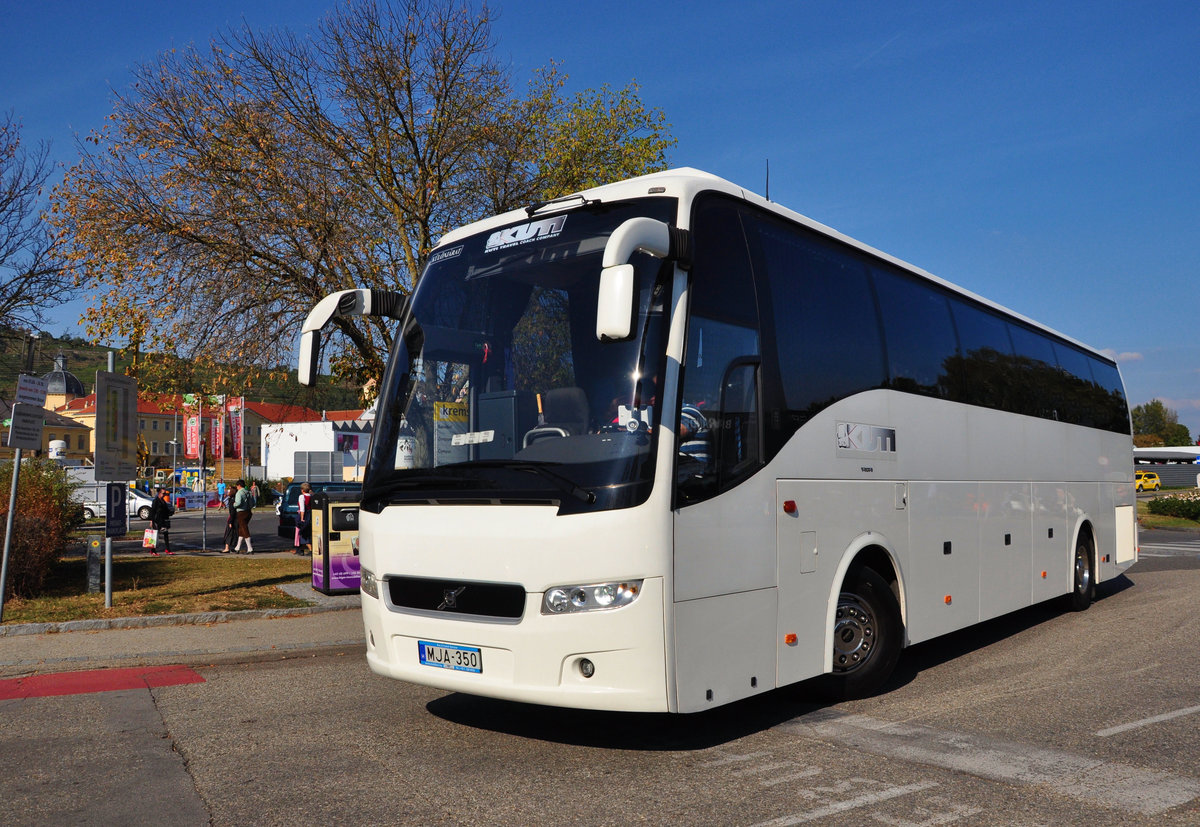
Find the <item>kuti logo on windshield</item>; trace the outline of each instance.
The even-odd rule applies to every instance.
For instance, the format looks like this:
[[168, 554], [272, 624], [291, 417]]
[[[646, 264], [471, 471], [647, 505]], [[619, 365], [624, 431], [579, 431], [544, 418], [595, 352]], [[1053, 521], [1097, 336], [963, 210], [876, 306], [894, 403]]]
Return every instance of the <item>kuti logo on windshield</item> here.
[[527, 223], [495, 232], [488, 239], [484, 249], [485, 253], [491, 252], [527, 243], [536, 240], [545, 240], [553, 238], [561, 233], [567, 219], [567, 215], [562, 215]]

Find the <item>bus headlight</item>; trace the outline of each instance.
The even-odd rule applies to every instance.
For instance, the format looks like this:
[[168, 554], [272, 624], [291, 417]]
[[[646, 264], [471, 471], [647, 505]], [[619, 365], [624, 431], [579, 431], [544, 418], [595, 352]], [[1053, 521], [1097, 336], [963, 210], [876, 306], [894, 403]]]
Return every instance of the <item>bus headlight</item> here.
[[378, 600], [378, 584], [375, 575], [369, 570], [365, 568], [360, 568], [360, 591]]
[[553, 587], [544, 593], [541, 610], [542, 614], [562, 614], [586, 611], [620, 608], [633, 602], [641, 590], [642, 580], [585, 585], [570, 585]]

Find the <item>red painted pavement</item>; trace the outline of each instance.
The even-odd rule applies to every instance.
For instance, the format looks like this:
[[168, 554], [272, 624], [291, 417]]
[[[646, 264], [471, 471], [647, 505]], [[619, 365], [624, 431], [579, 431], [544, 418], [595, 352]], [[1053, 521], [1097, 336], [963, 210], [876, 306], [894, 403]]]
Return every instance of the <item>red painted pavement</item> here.
[[204, 682], [204, 678], [192, 669], [181, 665], [97, 670], [43, 674], [22, 678], [0, 680], [0, 700], [71, 695], [133, 689], [146, 689]]

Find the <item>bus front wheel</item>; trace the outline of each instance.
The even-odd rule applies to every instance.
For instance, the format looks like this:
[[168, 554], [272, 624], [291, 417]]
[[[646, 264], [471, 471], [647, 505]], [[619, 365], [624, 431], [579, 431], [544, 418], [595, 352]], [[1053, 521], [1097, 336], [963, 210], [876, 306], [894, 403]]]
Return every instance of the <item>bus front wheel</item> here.
[[825, 694], [834, 700], [845, 700], [870, 696], [879, 690], [891, 674], [898, 660], [901, 647], [901, 617], [898, 601], [884, 578], [871, 568], [863, 567], [848, 574], [838, 598], [833, 633], [833, 672], [825, 677]]

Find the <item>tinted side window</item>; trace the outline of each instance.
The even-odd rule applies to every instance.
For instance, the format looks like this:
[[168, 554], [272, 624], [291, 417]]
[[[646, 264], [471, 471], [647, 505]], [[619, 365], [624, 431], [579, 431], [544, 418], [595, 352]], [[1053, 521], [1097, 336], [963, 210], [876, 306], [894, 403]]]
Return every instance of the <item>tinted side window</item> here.
[[947, 299], [942, 292], [914, 279], [884, 268], [873, 268], [889, 362], [890, 384], [893, 389], [943, 398], [953, 398], [951, 383], [948, 371], [957, 352], [957, 342]]
[[1013, 343], [1020, 379], [1010, 391], [1014, 412], [1049, 419], [1057, 418], [1057, 401], [1061, 394], [1059, 390], [1063, 375], [1058, 369], [1052, 341], [1022, 325], [1009, 323], [1009, 333]]
[[1095, 399], [1094, 386], [1089, 357], [1084, 353], [1065, 343], [1055, 342], [1053, 344], [1058, 364], [1061, 370], [1058, 400], [1059, 419], [1070, 423], [1093, 427], [1098, 427], [1100, 417], [1095, 416]]
[[1098, 387], [1097, 402], [1103, 412], [1103, 421], [1098, 424], [1108, 430], [1120, 433], [1131, 433], [1128, 403], [1119, 372], [1116, 366], [1090, 356], [1092, 374]]
[[747, 231], [756, 254], [756, 264], [766, 274], [770, 287], [774, 326], [774, 343], [779, 363], [786, 408], [802, 422], [834, 402], [858, 392], [886, 386], [887, 380], [876, 304], [864, 261], [849, 251], [802, 228], [755, 215], [748, 223]]
[[1010, 391], [1020, 380], [1016, 374], [1011, 345], [1006, 324], [1002, 319], [985, 309], [958, 299], [951, 299], [951, 306], [960, 345], [961, 356], [953, 362], [952, 383], [958, 400], [972, 404], [1004, 410], [1013, 410], [1013, 401], [1010, 397]]

